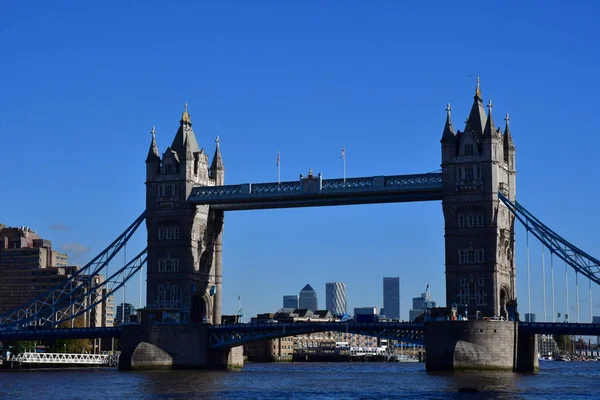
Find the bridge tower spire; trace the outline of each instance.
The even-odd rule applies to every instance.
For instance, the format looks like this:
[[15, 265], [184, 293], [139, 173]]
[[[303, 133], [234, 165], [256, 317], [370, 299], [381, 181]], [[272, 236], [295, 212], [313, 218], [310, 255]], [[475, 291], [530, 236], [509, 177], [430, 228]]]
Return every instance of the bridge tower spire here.
[[453, 143], [442, 140], [442, 171], [444, 190], [442, 203], [445, 221], [446, 296], [447, 306], [457, 305], [466, 306], [470, 316], [479, 311], [485, 316], [506, 316], [506, 303], [516, 299], [514, 251], [514, 217], [498, 198], [498, 191], [505, 193], [510, 198], [514, 199], [516, 184], [513, 171], [506, 159], [505, 143], [508, 139], [494, 125], [491, 100], [488, 104], [489, 111], [487, 117], [483, 109], [483, 100], [478, 79], [473, 105], [464, 132], [457, 132]]
[[[200, 322], [204, 321], [220, 323], [220, 289], [217, 285], [215, 272], [215, 246], [223, 225], [214, 224], [219, 218], [212, 215], [208, 206], [190, 204], [186, 201], [194, 186], [215, 186], [215, 180], [211, 178], [208, 163], [208, 157], [204, 150], [199, 148], [186, 103], [178, 128], [172, 143], [160, 157], [153, 138], [147, 161], [148, 169], [146, 187], [146, 219], [148, 238], [148, 247], [147, 312], [153, 314], [152, 321], [158, 321], [175, 318], [183, 322]], [[219, 318], [214, 317], [218, 309]], [[218, 288], [219, 299], [215, 296]]]

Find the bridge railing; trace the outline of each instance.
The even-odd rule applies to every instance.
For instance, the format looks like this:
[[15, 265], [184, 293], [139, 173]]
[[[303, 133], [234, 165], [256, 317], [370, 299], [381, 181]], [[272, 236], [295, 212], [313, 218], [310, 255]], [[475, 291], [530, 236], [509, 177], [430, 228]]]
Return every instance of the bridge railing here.
[[323, 179], [319, 176], [312, 179], [318, 186], [310, 185], [307, 178], [302, 177], [297, 181], [274, 182], [264, 183], [254, 183], [217, 186], [198, 186], [193, 188], [190, 195], [190, 200], [200, 203], [220, 202], [226, 200], [231, 200], [245, 198], [262, 198], [301, 195], [330, 194], [346, 194], [354, 192], [387, 191], [442, 189], [442, 175], [438, 173], [423, 174], [361, 177], [342, 179], [338, 178], [332, 179]]

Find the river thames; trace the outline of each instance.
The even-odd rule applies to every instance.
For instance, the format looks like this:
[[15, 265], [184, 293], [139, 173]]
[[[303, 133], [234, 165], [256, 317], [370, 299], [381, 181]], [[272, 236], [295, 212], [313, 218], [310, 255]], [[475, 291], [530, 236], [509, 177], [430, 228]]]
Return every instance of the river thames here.
[[[542, 362], [540, 372], [533, 374], [519, 374], [500, 372], [426, 373], [422, 363], [287, 363], [247, 364], [242, 371], [231, 372], [219, 371], [166, 371], [120, 372], [114, 369], [83, 369], [0, 371], [0, 398], [6, 399], [184, 399], [414, 399], [596, 399], [600, 397], [600, 362]], [[478, 393], [458, 392], [462, 388], [476, 388]]]

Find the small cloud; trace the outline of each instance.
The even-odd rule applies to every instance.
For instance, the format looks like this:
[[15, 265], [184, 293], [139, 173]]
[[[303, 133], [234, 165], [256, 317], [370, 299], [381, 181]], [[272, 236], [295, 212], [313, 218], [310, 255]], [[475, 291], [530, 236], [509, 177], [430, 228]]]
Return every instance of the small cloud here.
[[82, 244], [76, 243], [66, 243], [61, 246], [61, 251], [69, 253], [87, 253], [90, 251], [90, 247]]
[[71, 229], [72, 228], [62, 223], [55, 223], [50, 226], [50, 229], [54, 231], [67, 231]]

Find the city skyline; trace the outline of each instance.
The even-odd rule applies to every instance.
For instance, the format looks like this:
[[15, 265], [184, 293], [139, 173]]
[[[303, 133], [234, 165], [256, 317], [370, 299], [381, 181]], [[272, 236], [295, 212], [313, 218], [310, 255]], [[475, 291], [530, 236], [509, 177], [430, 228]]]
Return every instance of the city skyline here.
[[[425, 13], [419, 6], [402, 4], [322, 7], [313, 4], [300, 8], [285, 4], [237, 9], [240, 4], [188, 5], [187, 12], [201, 19], [201, 24], [178, 24], [180, 8], [163, 5], [151, 9], [124, 3], [117, 14], [111, 7], [72, 7], [36, 2], [34, 6], [12, 3], [3, 8], [1, 48], [8, 61], [0, 66], [5, 95], [0, 100], [0, 129], [4, 134], [4, 165], [19, 165], [19, 174], [6, 174], [2, 182], [4, 193], [17, 194], [0, 198], [0, 209], [9, 210], [0, 222], [13, 226], [28, 225], [47, 238], [76, 265], [85, 265], [145, 209], [144, 162], [153, 125], [161, 151], [170, 144], [187, 101], [200, 147], [212, 150], [219, 134], [228, 183], [277, 182], [279, 153], [281, 181], [294, 181], [310, 169], [329, 178], [342, 177], [346, 161], [347, 176], [422, 173], [439, 170], [439, 142], [450, 101], [456, 129], [464, 129], [463, 119], [469, 112], [477, 75], [485, 98], [494, 100], [497, 125], [508, 111], [518, 153], [518, 200], [558, 233], [597, 257], [594, 230], [600, 221], [587, 199], [595, 198], [596, 167], [589, 168], [600, 142], [593, 118], [600, 79], [595, 72], [599, 55], [593, 52], [596, 6], [580, 4], [559, 8], [492, 4], [487, 8], [503, 27], [480, 35], [464, 24], [454, 25], [448, 41], [448, 21], [478, 20], [482, 12], [465, 5], [443, 4]], [[329, 281], [345, 280], [349, 294], [348, 309], [371, 304], [381, 307], [381, 276], [402, 276], [400, 304], [410, 304], [413, 289], [431, 281], [432, 297], [445, 305], [443, 213], [439, 202], [227, 213], [223, 243], [223, 314], [235, 314], [240, 296], [248, 316], [281, 303], [282, 294], [298, 292], [297, 284], [309, 276], [317, 289]], [[527, 313], [526, 232], [516, 225], [517, 290], [520, 314]], [[532, 292], [531, 311], [543, 320], [541, 245], [530, 237]], [[555, 258], [556, 311], [576, 316], [574, 272], [569, 271], [569, 310], [565, 300], [564, 264]], [[129, 242], [128, 255], [144, 249], [147, 239], [143, 233]], [[138, 306], [138, 280], [127, 285], [126, 301]], [[580, 289], [581, 320], [589, 320], [589, 294]], [[469, 65], [457, 61], [461, 54], [471, 54], [476, 47], [479, 53]], [[600, 288], [593, 286], [594, 315], [600, 312]], [[546, 281], [549, 304], [549, 255], [546, 251]], [[43, 208], [34, 193], [45, 193]], [[400, 318], [408, 320], [408, 307], [403, 307]], [[576, 130], [580, 141], [565, 139]], [[186, 63], [173, 63], [184, 51]], [[166, 24], [147, 23], [164, 17]], [[52, 179], [36, 179], [41, 171]], [[548, 303], [547, 319], [554, 318]], [[276, 294], [263, 287], [278, 287]], [[120, 290], [114, 303], [122, 302]], [[58, 42], [61, 49], [49, 53]], [[149, 60], [140, 70], [140, 60]]]

